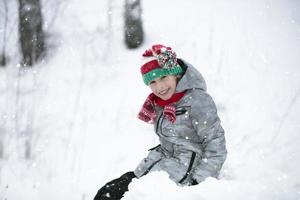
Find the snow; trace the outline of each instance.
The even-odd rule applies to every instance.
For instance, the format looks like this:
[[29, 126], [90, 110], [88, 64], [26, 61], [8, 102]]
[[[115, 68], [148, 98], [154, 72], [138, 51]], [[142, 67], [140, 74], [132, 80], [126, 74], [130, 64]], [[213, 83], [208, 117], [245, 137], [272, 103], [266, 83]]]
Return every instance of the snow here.
[[[162, 0], [142, 1], [144, 25], [146, 36], [144, 44], [136, 50], [127, 50], [124, 44], [123, 33], [123, 1], [67, 0], [58, 4], [50, 3], [43, 9], [45, 17], [48, 43], [51, 48], [46, 58], [34, 68], [21, 69], [18, 63], [20, 56], [15, 48], [16, 35], [12, 32], [7, 49], [10, 59], [9, 66], [0, 69], [0, 138], [4, 145], [3, 157], [0, 161], [0, 199], [15, 200], [21, 199], [39, 200], [66, 199], [83, 200], [92, 199], [99, 188], [107, 182], [136, 167], [150, 148], [157, 145], [158, 141], [151, 125], [144, 123], [136, 118], [139, 109], [150, 90], [144, 85], [140, 75], [141, 53], [153, 43], [162, 43], [172, 46], [178, 55], [194, 65], [203, 74], [208, 86], [208, 91], [216, 102], [221, 120], [226, 133], [228, 155], [219, 180], [211, 178], [196, 186], [188, 187], [181, 187], [172, 182], [164, 172], [153, 172], [139, 179], [134, 179], [123, 199], [129, 200], [142, 199], [203, 200], [210, 199], [300, 199], [300, 174], [298, 168], [300, 161], [300, 138], [299, 133], [300, 95], [300, 2], [296, 0], [247, 0], [243, 1], [233, 0], [224, 1], [220, 0]], [[30, 141], [31, 149], [31, 159], [24, 159], [26, 141]]]

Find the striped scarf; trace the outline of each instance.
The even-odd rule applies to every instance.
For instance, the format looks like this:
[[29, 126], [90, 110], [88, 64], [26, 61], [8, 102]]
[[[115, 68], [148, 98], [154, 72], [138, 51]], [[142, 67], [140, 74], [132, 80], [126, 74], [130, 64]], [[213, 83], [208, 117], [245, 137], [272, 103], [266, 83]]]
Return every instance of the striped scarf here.
[[143, 105], [138, 115], [139, 119], [148, 123], [153, 124], [157, 116], [155, 110], [155, 105], [157, 105], [163, 108], [163, 113], [168, 120], [173, 123], [175, 123], [176, 119], [176, 110], [175, 103], [181, 99], [184, 96], [185, 92], [181, 92], [179, 93], [175, 93], [171, 98], [167, 100], [163, 100], [152, 93], [148, 96]]

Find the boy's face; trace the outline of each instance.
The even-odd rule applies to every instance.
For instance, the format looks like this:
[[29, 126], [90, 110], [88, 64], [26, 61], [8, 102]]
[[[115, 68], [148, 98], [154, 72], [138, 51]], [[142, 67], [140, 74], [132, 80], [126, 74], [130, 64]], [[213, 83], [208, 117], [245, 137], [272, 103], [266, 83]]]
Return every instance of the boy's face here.
[[172, 75], [167, 75], [169, 76], [165, 76], [159, 77], [150, 82], [149, 86], [154, 94], [160, 98], [164, 100], [167, 100], [171, 98], [175, 92], [176, 90], [177, 80], [176, 76]]

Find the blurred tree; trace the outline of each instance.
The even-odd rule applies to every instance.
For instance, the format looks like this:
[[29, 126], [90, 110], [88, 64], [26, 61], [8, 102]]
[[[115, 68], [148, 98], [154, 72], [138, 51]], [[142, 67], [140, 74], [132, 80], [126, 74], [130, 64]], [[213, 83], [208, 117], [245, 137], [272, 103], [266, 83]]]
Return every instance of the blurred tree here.
[[3, 41], [2, 52], [0, 54], [0, 66], [5, 66], [6, 64], [6, 34], [7, 30], [8, 14], [8, 9], [7, 0], [3, 0], [3, 7], [4, 11], [3, 14], [5, 16], [1, 19], [5, 20], [3, 22]]
[[41, 59], [45, 51], [44, 34], [42, 27], [43, 23], [40, 0], [19, 0], [19, 29], [21, 49], [23, 57], [22, 64], [26, 66], [31, 66], [39, 60]]
[[133, 49], [131, 48], [136, 48], [142, 44], [144, 36], [144, 32], [143, 31], [141, 15], [142, 11], [141, 7], [140, 0], [126, 0], [125, 3], [125, 42], [128, 48]]

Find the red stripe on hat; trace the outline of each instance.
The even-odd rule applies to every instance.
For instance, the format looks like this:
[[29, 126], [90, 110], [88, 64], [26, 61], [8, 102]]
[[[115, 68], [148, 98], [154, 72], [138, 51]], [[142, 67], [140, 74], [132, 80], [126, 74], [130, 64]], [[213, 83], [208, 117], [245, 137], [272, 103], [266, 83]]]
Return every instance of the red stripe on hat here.
[[156, 59], [151, 61], [150, 61], [146, 63], [143, 65], [142, 64], [141, 71], [142, 75], [143, 75], [153, 70], [153, 69], [160, 68], [158, 61]]
[[144, 57], [148, 57], [153, 56], [153, 53], [151, 49], [149, 49], [145, 51], [143, 55]]

